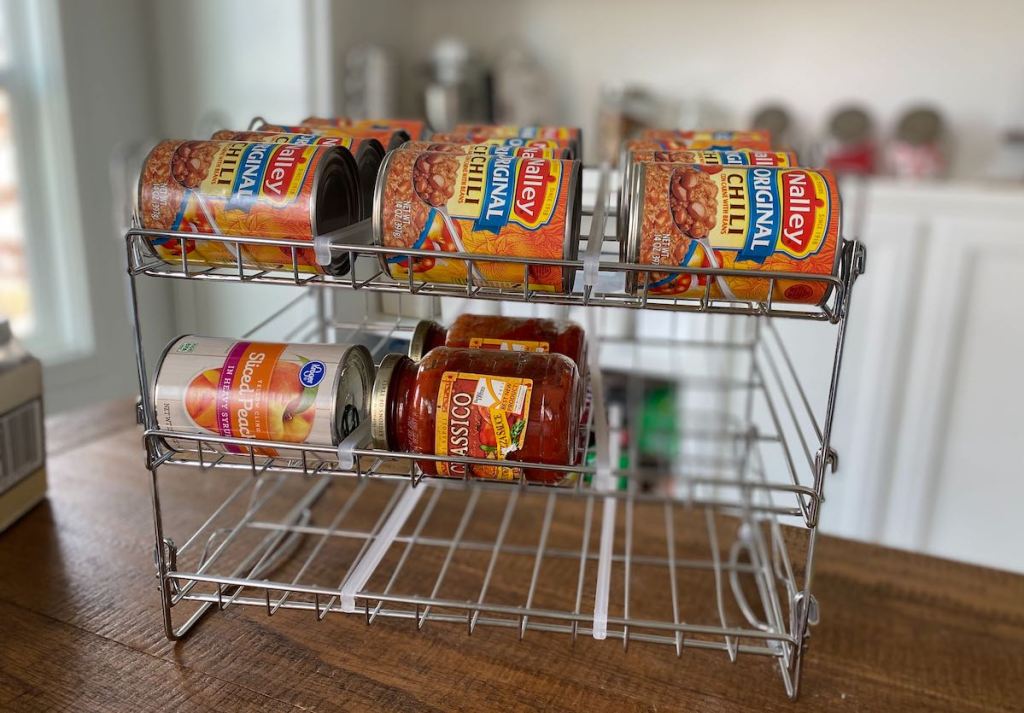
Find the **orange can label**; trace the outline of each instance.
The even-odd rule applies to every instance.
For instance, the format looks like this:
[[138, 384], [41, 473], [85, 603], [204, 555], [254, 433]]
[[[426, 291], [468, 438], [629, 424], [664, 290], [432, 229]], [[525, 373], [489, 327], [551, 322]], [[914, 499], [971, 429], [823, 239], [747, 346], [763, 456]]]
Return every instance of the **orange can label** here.
[[[647, 288], [654, 294], [696, 298], [708, 293], [715, 299], [767, 300], [769, 280], [756, 277], [759, 271], [805, 273], [813, 275], [834, 275], [838, 258], [840, 203], [835, 177], [828, 171], [797, 168], [731, 167], [647, 163], [638, 166], [642, 176], [632, 210], [640, 213], [631, 217], [637, 238], [639, 264], [723, 268], [750, 271], [752, 276], [710, 277], [706, 275], [652, 272], [649, 278], [639, 277], [641, 289], [648, 278]], [[817, 304], [826, 298], [829, 284], [821, 280], [777, 279], [774, 285], [773, 300]]]
[[[391, 276], [399, 280], [407, 279], [411, 268], [415, 280], [465, 285], [471, 270], [474, 283], [500, 287], [520, 287], [524, 283], [523, 263], [477, 261], [471, 265], [461, 259], [444, 257], [445, 253], [460, 252], [487, 255], [563, 259], [574, 229], [570, 222], [571, 192], [579, 189], [574, 179], [576, 162], [500, 156], [474, 152], [467, 154], [396, 151], [390, 155], [378, 219], [378, 241], [385, 246], [431, 250], [438, 255], [411, 259], [397, 254], [385, 258]], [[530, 265], [527, 272], [530, 286], [536, 290], [565, 291], [565, 270], [556, 266]]]
[[664, 148], [677, 148], [730, 150], [741, 148], [760, 150], [771, 150], [771, 137], [770, 132], [763, 130], [737, 131], [695, 131], [648, 129], [641, 133], [640, 141], [668, 143]]
[[777, 151], [765, 151], [745, 149], [727, 151], [711, 150], [639, 150], [630, 152], [630, 160], [634, 162], [662, 162], [707, 165], [788, 167], [798, 165], [796, 156], [793, 152]]
[[[234, 141], [163, 141], [152, 150], [144, 163], [139, 186], [139, 216], [144, 228], [196, 233], [256, 236], [274, 238], [313, 238], [310, 204], [316, 167], [329, 149], [291, 144], [253, 143]], [[185, 240], [185, 249], [191, 260], [212, 265], [232, 266], [236, 264], [235, 247], [218, 241]], [[266, 267], [291, 266], [291, 255], [276, 247], [251, 245], [243, 248], [245, 264]], [[158, 239], [152, 243], [159, 257], [172, 262], [180, 260], [182, 240]], [[311, 272], [319, 271], [311, 249], [297, 251], [301, 270]]]
[[567, 150], [546, 145], [513, 145], [500, 141], [492, 141], [473, 144], [433, 142], [429, 141], [411, 141], [402, 145], [400, 149], [406, 151], [467, 154], [471, 153], [529, 158], [558, 159], [567, 157]]

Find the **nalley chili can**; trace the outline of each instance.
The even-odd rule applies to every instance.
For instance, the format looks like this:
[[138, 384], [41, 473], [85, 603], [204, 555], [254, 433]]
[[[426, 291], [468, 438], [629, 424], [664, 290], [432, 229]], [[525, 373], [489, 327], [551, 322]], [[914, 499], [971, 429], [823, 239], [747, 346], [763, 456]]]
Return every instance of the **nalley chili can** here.
[[582, 156], [582, 131], [579, 127], [535, 125], [500, 125], [458, 124], [450, 132], [457, 135], [464, 135], [475, 139], [501, 138], [548, 139], [565, 142], [572, 147], [576, 157]]
[[640, 140], [669, 141], [694, 149], [706, 149], [749, 148], [759, 150], [772, 150], [772, 141], [770, 132], [766, 130], [753, 130], [743, 131], [721, 130], [700, 131], [665, 129], [646, 129], [640, 133]]
[[285, 133], [313, 134], [323, 136], [363, 138], [372, 138], [377, 140], [389, 151], [398, 147], [410, 140], [410, 135], [404, 129], [387, 127], [383, 128], [361, 127], [349, 125], [342, 127], [315, 125], [293, 125], [271, 124], [264, 122], [255, 128], [259, 131]]
[[[327, 447], [336, 445], [367, 417], [375, 366], [366, 347], [341, 344], [293, 344], [245, 341], [188, 335], [170, 342], [158, 364], [154, 385], [153, 400], [158, 428], [181, 433], [210, 434], [240, 439], [266, 440]], [[257, 455], [294, 458], [302, 456], [300, 451], [286, 448], [258, 447], [253, 449]], [[247, 447], [203, 441], [203, 447], [221, 453], [248, 455]], [[176, 450], [197, 450], [195, 441], [167, 437], [167, 446]]]
[[[357, 166], [351, 154], [340, 147], [222, 141], [169, 140], [158, 143], [145, 159], [138, 184], [137, 213], [143, 229], [313, 241], [314, 236], [350, 225], [361, 217]], [[237, 257], [235, 244], [208, 240], [184, 240], [188, 262], [219, 266], [235, 266], [239, 258], [245, 267], [292, 270], [292, 249], [273, 245], [245, 244]], [[349, 269], [347, 256], [338, 257], [328, 266], [318, 265], [313, 247], [295, 250], [299, 271], [344, 275]], [[156, 239], [151, 244], [157, 256], [171, 263], [182, 263], [182, 241], [176, 238]]]
[[633, 149], [625, 148], [621, 164], [622, 176], [622, 185], [619, 204], [623, 208], [618, 212], [617, 225], [617, 235], [624, 236], [627, 227], [626, 220], [629, 209], [630, 194], [628, 188], [632, 183], [632, 174], [637, 164], [648, 162], [713, 165], [798, 166], [796, 154], [791, 152], [777, 151], [764, 151], [749, 149], [723, 150], [659, 149]]
[[[841, 205], [835, 176], [827, 170], [742, 166], [713, 166], [643, 163], [633, 172], [627, 234], [623, 246], [624, 260], [633, 264], [722, 268], [749, 271], [751, 276], [727, 277], [661, 272], [630, 272], [627, 276], [627, 291], [634, 292], [647, 288], [654, 295], [697, 298], [705, 295], [708, 279], [712, 280], [710, 295], [712, 299], [767, 300], [770, 280], [757, 275], [759, 271], [802, 273], [814, 276], [835, 275], [838, 268]], [[824, 303], [831, 289], [827, 280], [776, 279], [772, 294], [773, 301], [816, 304]]]
[[570, 292], [575, 273], [573, 268], [511, 262], [469, 261], [444, 257], [445, 253], [459, 252], [513, 257], [575, 260], [578, 253], [581, 196], [580, 163], [575, 161], [497, 156], [477, 153], [461, 154], [427, 152], [395, 151], [388, 154], [379, 172], [373, 216], [374, 242], [385, 247], [430, 250], [437, 256], [413, 258], [382, 254], [382, 266], [396, 281], [411, 278], [418, 281], [463, 284], [520, 289], [528, 279], [531, 290]]
[[349, 127], [358, 130], [370, 129], [375, 130], [397, 129], [405, 131], [412, 140], [420, 140], [425, 136], [426, 126], [424, 121], [416, 119], [366, 119], [356, 120], [345, 117], [318, 117], [312, 116], [304, 119], [299, 123], [303, 125], [342, 128]]
[[566, 152], [565, 159], [575, 159], [580, 157], [576, 143], [568, 138], [548, 138], [510, 136], [500, 137], [448, 132], [450, 133], [434, 133], [431, 139], [432, 142], [447, 144], [476, 145], [482, 144], [503, 149], [534, 148], [547, 149], [553, 152]]
[[358, 138], [351, 136], [329, 136], [305, 133], [281, 133], [258, 131], [238, 131], [222, 130], [213, 134], [212, 139], [217, 140], [326, 146], [337, 146], [348, 150], [355, 160], [359, 178], [361, 202], [360, 218], [369, 218], [376, 176], [385, 153], [384, 148], [378, 140], [373, 138]]
[[556, 147], [544, 145], [511, 145], [497, 142], [486, 142], [474, 144], [425, 141], [410, 141], [400, 147], [400, 150], [469, 154], [473, 153], [530, 158], [557, 159], [573, 159], [573, 151], [568, 147]]

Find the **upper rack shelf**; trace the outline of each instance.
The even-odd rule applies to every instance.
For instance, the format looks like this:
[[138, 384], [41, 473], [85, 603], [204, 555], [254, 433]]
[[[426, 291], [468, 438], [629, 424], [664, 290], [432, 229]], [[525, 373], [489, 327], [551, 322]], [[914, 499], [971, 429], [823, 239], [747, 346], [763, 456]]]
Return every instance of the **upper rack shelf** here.
[[[575, 306], [604, 306], [640, 309], [795, 318], [839, 323], [845, 315], [850, 287], [864, 268], [864, 248], [856, 241], [842, 239], [839, 268], [835, 276], [773, 271], [751, 272], [721, 268], [671, 267], [658, 266], [658, 272], [708, 277], [703, 296], [683, 298], [652, 293], [649, 287], [654, 271], [648, 266], [620, 262], [609, 202], [609, 170], [604, 166], [599, 172], [598, 189], [585, 198], [580, 251], [581, 258], [573, 260], [512, 257], [455, 252], [445, 256], [472, 264], [478, 262], [504, 262], [523, 266], [522, 287], [512, 289], [473, 284], [471, 268], [467, 285], [415, 281], [410, 271], [407, 281], [393, 279], [381, 266], [381, 259], [392, 255], [413, 259], [436, 255], [428, 250], [371, 245], [369, 220], [318, 238], [316, 249], [335, 258], [347, 256], [352, 269], [344, 277], [310, 272], [301, 257], [313, 247], [308, 239], [263, 238], [234, 235], [150, 230], [134, 227], [125, 233], [130, 274], [181, 279], [335, 287], [385, 292]], [[822, 305], [783, 303], [771, 300], [776, 281], [789, 279], [821, 283], [830, 288]], [[737, 300], [712, 297], [711, 290], [715, 278], [739, 276], [765, 283], [766, 301]], [[530, 279], [530, 266], [552, 266], [573, 271], [576, 275], [572, 290], [562, 294], [537, 289]], [[222, 243], [235, 256], [234, 263], [214, 266], [188, 259], [189, 242]], [[275, 269], [260, 269], [246, 265], [241, 255], [246, 244], [280, 249], [281, 265]], [[174, 245], [179, 256], [171, 258], [156, 256], [155, 245]], [[626, 276], [632, 273], [642, 287], [633, 294], [626, 290]]]

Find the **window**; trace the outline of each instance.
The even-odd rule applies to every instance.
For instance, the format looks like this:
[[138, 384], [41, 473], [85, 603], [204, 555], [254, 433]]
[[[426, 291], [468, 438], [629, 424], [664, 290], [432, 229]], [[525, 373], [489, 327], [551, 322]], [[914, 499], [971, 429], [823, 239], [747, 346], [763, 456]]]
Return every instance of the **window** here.
[[0, 0], [0, 313], [9, 316], [14, 330], [43, 361], [60, 362], [88, 352], [93, 345], [82, 265], [82, 244], [73, 174], [69, 167], [70, 127], [57, 8], [55, 0]]

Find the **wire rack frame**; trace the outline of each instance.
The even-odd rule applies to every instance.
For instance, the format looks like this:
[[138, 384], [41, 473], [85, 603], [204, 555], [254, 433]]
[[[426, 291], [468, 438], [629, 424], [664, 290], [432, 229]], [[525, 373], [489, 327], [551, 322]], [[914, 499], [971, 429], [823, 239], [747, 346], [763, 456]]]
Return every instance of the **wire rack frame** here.
[[[788, 695], [796, 698], [809, 625], [817, 621], [817, 605], [811, 593], [814, 549], [826, 472], [838, 462], [830, 441], [852, 285], [864, 268], [864, 250], [857, 242], [843, 241], [839, 273], [822, 279], [832, 288], [829, 300], [818, 308], [710, 299], [711, 280], [731, 271], [690, 268], [675, 271], [708, 276], [706, 294], [697, 300], [668, 299], [596, 288], [592, 278], [566, 296], [532, 290], [526, 268], [522, 290], [393, 282], [378, 270], [365, 278], [301, 274], [297, 252], [310, 244], [296, 240], [272, 241], [290, 253], [292, 263], [280, 271], [251, 270], [239, 259], [234, 267], [189, 266], [185, 240], [217, 239], [243, 247], [251, 238], [168, 233], [130, 229], [126, 238], [140, 393], [140, 414], [151, 478], [156, 562], [165, 632], [172, 639], [182, 638], [207, 610], [234, 605], [263, 606], [270, 615], [280, 609], [309, 609], [321, 620], [329, 614], [363, 612], [369, 624], [381, 617], [413, 619], [419, 629], [428, 621], [462, 622], [471, 634], [478, 624], [517, 628], [521, 638], [529, 629], [634, 641], [673, 645], [678, 655], [685, 648], [724, 650], [732, 661], [741, 653], [775, 657]], [[219, 281], [321, 286], [584, 306], [611, 306], [756, 316], [750, 339], [724, 342], [665, 340], [665, 348], [696, 347], [736, 350], [750, 355], [748, 378], [736, 382], [747, 417], [707, 437], [727, 440], [735, 458], [710, 476], [685, 471], [672, 474], [672, 490], [644, 494], [633, 484], [616, 491], [606, 486], [615, 476], [635, 484], [650, 474], [638, 468], [608, 468], [608, 428], [599, 428], [598, 464], [566, 468], [577, 474], [560, 488], [530, 483], [527, 465], [517, 485], [423, 477], [419, 462], [430, 458], [418, 454], [379, 452], [355, 438], [338, 448], [300, 446], [297, 457], [271, 458], [256, 455], [252, 448], [261, 445], [297, 450], [295, 444], [264, 443], [158, 430], [150, 403], [136, 280], [140, 276]], [[423, 538], [420, 526], [403, 535], [416, 502], [427, 492], [429, 504], [455, 496], [506, 498], [509, 514], [528, 499], [545, 499], [539, 543], [529, 552], [507, 547], [500, 532], [490, 541], [463, 541], [462, 531], [474, 512], [470, 503], [451, 538]], [[164, 532], [158, 473], [169, 464], [202, 473], [245, 474], [243, 483], [178, 547]], [[545, 540], [556, 504], [585, 507], [575, 607], [556, 609], [534, 606], [533, 597], [543, 559], [566, 559], [568, 550], [546, 547]], [[822, 419], [817, 417], [773, 317], [821, 320], [836, 325], [832, 375]], [[631, 557], [633, 513], [639, 507], [664, 507], [666, 533], [673, 532], [675, 512], [704, 513], [711, 553], [708, 558], [677, 559], [669, 534], [665, 557]], [[363, 543], [337, 587], [303, 582], [301, 576], [322, 549], [318, 546], [291, 582], [270, 577], [307, 537], [322, 543], [348, 536]], [[370, 531], [337, 528], [357, 499], [342, 504], [327, 527], [311, 523], [309, 512], [329, 488], [345, 483], [360, 489], [371, 483], [393, 485], [395, 492]], [[383, 557], [395, 547], [405, 547], [391, 581], [395, 580], [411, 548], [424, 543], [447, 552], [430, 595], [366, 588]], [[293, 330], [297, 338], [340, 339], [343, 334], [373, 334], [379, 349], [410, 327], [400, 319], [391, 324], [343, 321], [328, 313], [324, 290], [310, 290], [318, 308], [312, 321]], [[630, 571], [639, 562], [667, 569], [673, 617], [647, 620], [630, 614]], [[535, 558], [525, 603], [495, 604], [485, 597], [497, 556], [509, 553]], [[453, 556], [464, 550], [492, 552], [477, 601], [438, 596]], [[649, 272], [637, 266], [593, 259], [604, 246], [608, 175], [603, 172], [593, 210], [585, 261], [536, 261], [589, 272]], [[692, 570], [712, 573], [719, 622], [695, 623], [680, 617], [678, 574]], [[255, 520], [259, 507], [274, 500], [275, 484], [296, 480], [314, 483], [282, 519]], [[424, 252], [335, 243], [331, 254], [347, 253], [354, 265], [371, 260], [378, 269], [380, 253], [416, 256]], [[779, 518], [797, 519], [807, 537], [800, 567], [790, 554]], [[221, 569], [234, 538], [255, 528], [268, 535], [227, 569]], [[622, 615], [609, 615], [610, 573], [616, 565], [625, 569]], [[154, 257], [149, 245], [156, 239], [181, 241], [182, 255], [178, 266]], [[725, 515], [739, 520], [736, 534], [723, 554], [714, 520]], [[762, 449], [778, 448], [784, 463], [782, 479], [769, 478]], [[580, 608], [587, 568], [596, 569], [592, 610]], [[228, 526], [213, 526], [248, 492], [250, 506]], [[759, 399], [770, 415], [768, 430], [751, 428], [751, 411]], [[286, 304], [242, 336], [248, 337], [287, 313], [302, 297]], [[198, 606], [176, 627], [172, 611], [186, 601]], [[248, 450], [242, 458], [225, 456], [216, 449], [227, 442]], [[625, 529], [624, 551], [615, 551], [616, 516]], [[197, 567], [184, 567], [183, 558], [205, 543]], [[751, 600], [737, 581], [752, 575], [757, 595]], [[808, 275], [765, 274], [768, 296], [777, 280]], [[726, 604], [739, 608], [740, 621], [726, 621]], [[599, 535], [599, 546], [590, 551], [591, 533]], [[178, 447], [168, 448], [166, 438], [178, 439]], [[472, 262], [481, 256], [458, 255]]]

